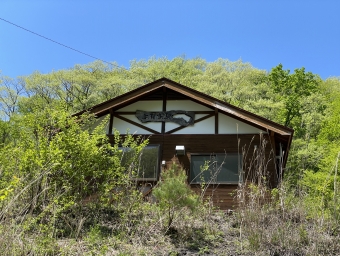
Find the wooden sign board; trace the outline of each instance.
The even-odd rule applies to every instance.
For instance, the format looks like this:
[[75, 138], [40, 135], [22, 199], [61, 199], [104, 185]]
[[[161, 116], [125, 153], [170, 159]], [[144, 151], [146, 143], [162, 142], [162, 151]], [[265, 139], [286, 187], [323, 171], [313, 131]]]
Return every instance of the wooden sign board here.
[[[194, 124], [195, 118], [195, 113], [193, 112], [181, 110], [162, 111], [156, 112], [150, 112], [138, 110], [136, 112], [136, 116], [142, 123], [151, 122], [173, 122], [178, 124], [182, 126], [189, 126]], [[190, 118], [188, 121], [181, 117], [177, 118], [174, 116], [182, 114], [183, 116], [183, 114], [189, 117]]]

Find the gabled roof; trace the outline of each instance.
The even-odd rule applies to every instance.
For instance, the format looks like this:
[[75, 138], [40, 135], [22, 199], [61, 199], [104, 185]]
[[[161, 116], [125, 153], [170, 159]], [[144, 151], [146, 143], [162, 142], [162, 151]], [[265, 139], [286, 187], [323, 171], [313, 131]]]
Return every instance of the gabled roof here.
[[[166, 78], [162, 78], [124, 94], [99, 104], [94, 106], [87, 111], [89, 111], [97, 116], [102, 116], [111, 112], [111, 110], [115, 110], [147, 97], [162, 90], [170, 90], [182, 95], [187, 98], [211, 108], [216, 109], [220, 112], [254, 126], [266, 131], [275, 133], [284, 137], [290, 141], [293, 134], [294, 130], [247, 111], [217, 99], [201, 92], [185, 86]], [[82, 111], [74, 115], [79, 115], [85, 111]]]

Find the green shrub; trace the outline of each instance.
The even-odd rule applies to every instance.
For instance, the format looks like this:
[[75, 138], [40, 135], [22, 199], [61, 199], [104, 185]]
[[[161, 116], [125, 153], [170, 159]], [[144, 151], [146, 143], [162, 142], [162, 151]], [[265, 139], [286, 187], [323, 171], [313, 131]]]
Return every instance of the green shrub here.
[[161, 176], [161, 180], [153, 191], [153, 195], [155, 196], [158, 201], [158, 205], [161, 211], [168, 216], [166, 217], [167, 223], [167, 228], [168, 230], [171, 226], [175, 217], [179, 215], [184, 208], [187, 208], [193, 211], [198, 207], [199, 201], [198, 195], [195, 194], [190, 188], [187, 183], [187, 176], [184, 170], [180, 167], [174, 163], [173, 163], [171, 167], [163, 172]]

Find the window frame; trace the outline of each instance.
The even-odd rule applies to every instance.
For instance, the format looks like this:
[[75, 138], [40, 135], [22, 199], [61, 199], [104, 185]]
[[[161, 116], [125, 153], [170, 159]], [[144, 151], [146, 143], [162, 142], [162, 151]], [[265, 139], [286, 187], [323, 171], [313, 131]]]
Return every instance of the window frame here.
[[[190, 184], [200, 184], [204, 183], [209, 184], [221, 184], [232, 185], [236, 185], [243, 182], [243, 178], [242, 174], [243, 170], [243, 154], [232, 152], [230, 153], [191, 153], [190, 156], [190, 160], [189, 181]], [[220, 156], [237, 156], [238, 167], [237, 170], [238, 177], [237, 181], [221, 181], [217, 180], [218, 175], [217, 177], [216, 175], [216, 179], [212, 179], [210, 174], [209, 180], [202, 182], [198, 180], [200, 174], [201, 176], [202, 172], [201, 170], [199, 174], [192, 178], [193, 172], [193, 157], [195, 157], [196, 156], [205, 156], [210, 158], [211, 160], [214, 156], [215, 158], [216, 164], [218, 164], [218, 169], [221, 163], [221, 162], [218, 162], [217, 157]], [[210, 166], [215, 163], [210, 163], [209, 166]], [[223, 172], [223, 169], [219, 170]], [[224, 159], [222, 162], [224, 162], [225, 158]]]

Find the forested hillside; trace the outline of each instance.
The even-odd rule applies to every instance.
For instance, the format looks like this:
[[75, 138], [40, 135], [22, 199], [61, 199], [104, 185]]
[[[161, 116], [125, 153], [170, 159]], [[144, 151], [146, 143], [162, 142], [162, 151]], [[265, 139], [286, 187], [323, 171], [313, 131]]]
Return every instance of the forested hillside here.
[[[179, 255], [175, 248], [187, 248], [197, 253], [214, 253], [213, 248], [225, 248], [225, 236], [236, 236], [233, 253], [240, 255], [268, 250], [275, 255], [287, 255], [295, 250], [300, 255], [309, 254], [340, 253], [338, 246], [340, 230], [340, 177], [338, 165], [340, 154], [340, 78], [335, 77], [324, 80], [301, 67], [291, 71], [287, 70], [280, 64], [268, 72], [254, 68], [251, 64], [240, 61], [233, 62], [224, 59], [208, 62], [201, 58], [189, 59], [178, 57], [172, 60], [151, 58], [145, 61], [133, 61], [128, 69], [122, 67], [95, 62], [45, 74], [37, 72], [25, 77], [11, 78], [3, 74], [0, 78], [0, 219], [0, 250], [10, 254], [48, 255], [93, 253], [112, 254], [150, 254], [150, 248], [163, 247], [163, 253]], [[232, 216], [213, 214], [211, 207], [201, 202], [199, 207], [192, 201], [196, 196], [189, 191], [185, 192], [188, 198], [183, 204], [166, 198], [167, 186], [159, 187], [165, 193], [159, 193], [159, 205], [145, 203], [128, 177], [133, 171], [130, 167], [147, 141], [142, 142], [129, 137], [121, 143], [135, 149], [136, 155], [123, 165], [122, 154], [116, 145], [109, 145], [100, 127], [89, 135], [87, 123], [93, 121], [91, 116], [85, 115], [82, 120], [71, 118], [72, 114], [127, 92], [161, 77], [165, 77], [276, 122], [294, 129], [294, 137], [282, 186], [272, 191], [273, 199], [267, 208], [259, 205], [249, 204]], [[271, 234], [264, 234], [263, 218], [268, 215], [267, 226], [277, 227]], [[89, 204], [79, 203], [92, 194], [98, 195]], [[251, 196], [259, 197], [262, 188], [251, 188]], [[290, 233], [296, 234], [299, 240], [296, 244], [288, 239]], [[124, 191], [112, 195], [112, 187], [124, 187]], [[170, 222], [166, 217], [169, 211], [176, 211]], [[222, 223], [230, 223], [224, 229], [218, 230]], [[136, 244], [144, 249], [132, 251]], [[183, 180], [178, 174], [177, 180], [180, 184]], [[196, 214], [197, 208], [202, 211]], [[251, 216], [251, 212], [259, 213]]]

